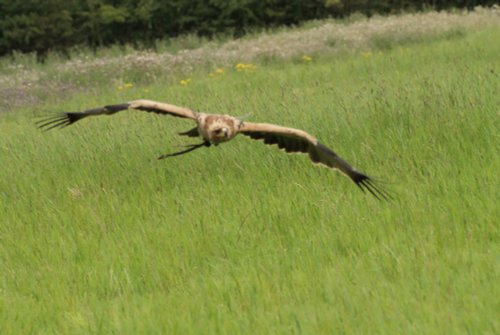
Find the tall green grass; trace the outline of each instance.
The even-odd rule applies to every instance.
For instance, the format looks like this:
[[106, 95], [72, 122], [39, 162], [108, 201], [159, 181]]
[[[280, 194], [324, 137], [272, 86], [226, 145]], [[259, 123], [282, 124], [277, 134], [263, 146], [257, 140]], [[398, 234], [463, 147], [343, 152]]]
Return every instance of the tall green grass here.
[[[226, 68], [224, 74], [211, 77], [196, 72], [188, 85], [138, 85], [122, 91], [104, 80], [95, 83], [95, 94], [76, 95], [0, 116], [0, 334], [240, 334], [494, 334], [499, 332], [498, 235], [500, 157], [499, 152], [500, 30], [490, 29], [472, 33], [356, 55], [317, 55], [312, 62], [269, 62], [248, 73]], [[89, 118], [60, 131], [40, 132], [32, 121], [54, 112], [78, 110], [145, 97], [186, 106], [202, 111], [238, 115], [252, 113], [250, 120], [276, 123], [306, 129], [362, 171], [386, 181], [396, 200], [382, 203], [360, 192], [347, 178], [330, 170], [313, 166], [305, 156], [289, 155], [242, 137], [216, 148], [202, 149], [181, 157], [158, 161], [155, 157], [189, 141], [174, 134], [192, 126], [189, 121], [129, 111], [111, 117]]]

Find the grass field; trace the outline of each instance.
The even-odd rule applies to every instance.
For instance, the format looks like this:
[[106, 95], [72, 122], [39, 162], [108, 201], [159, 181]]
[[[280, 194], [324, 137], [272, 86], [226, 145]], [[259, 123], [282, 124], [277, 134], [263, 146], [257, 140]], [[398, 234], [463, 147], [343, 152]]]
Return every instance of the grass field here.
[[[486, 28], [403, 45], [385, 43], [376, 49], [354, 53], [314, 54], [311, 61], [299, 57], [288, 61], [269, 59], [256, 64], [254, 69], [239, 71], [227, 65], [209, 77], [204, 69], [165, 84], [126, 78], [122, 86], [107, 82], [103, 76], [90, 90], [41, 101], [37, 107], [28, 105], [0, 114], [0, 334], [498, 334], [500, 330], [499, 248], [500, 94], [500, 28]], [[202, 149], [182, 157], [159, 161], [155, 158], [189, 141], [174, 134], [192, 127], [189, 121], [129, 111], [110, 117], [90, 118], [59, 131], [41, 132], [34, 126], [35, 119], [54, 112], [79, 110], [141, 98], [170, 102], [202, 111], [240, 115], [251, 113], [250, 121], [273, 122], [307, 130], [361, 170], [384, 181], [396, 200], [383, 203], [359, 191], [349, 179], [331, 170], [312, 165], [306, 156], [290, 155], [242, 137], [216, 148]]]

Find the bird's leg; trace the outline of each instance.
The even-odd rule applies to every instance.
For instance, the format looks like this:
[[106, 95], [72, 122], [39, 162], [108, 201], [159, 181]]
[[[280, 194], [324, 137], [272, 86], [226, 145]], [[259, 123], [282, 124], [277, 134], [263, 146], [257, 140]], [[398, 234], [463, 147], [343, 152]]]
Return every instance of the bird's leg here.
[[188, 149], [181, 151], [169, 154], [162, 155], [158, 157], [158, 159], [162, 159], [170, 157], [175, 156], [181, 155], [192, 151], [199, 148], [204, 147], [202, 146], [210, 147], [211, 143], [208, 141], [201, 142], [203, 143], [192, 145], [188, 145], [186, 146]]

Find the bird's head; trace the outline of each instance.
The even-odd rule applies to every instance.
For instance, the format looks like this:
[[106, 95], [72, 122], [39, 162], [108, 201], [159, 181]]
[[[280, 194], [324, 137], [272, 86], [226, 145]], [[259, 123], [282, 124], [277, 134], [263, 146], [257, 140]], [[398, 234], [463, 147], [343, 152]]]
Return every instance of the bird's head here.
[[214, 137], [221, 141], [227, 140], [229, 136], [229, 129], [226, 127], [218, 127], [220, 128], [215, 128], [213, 131]]

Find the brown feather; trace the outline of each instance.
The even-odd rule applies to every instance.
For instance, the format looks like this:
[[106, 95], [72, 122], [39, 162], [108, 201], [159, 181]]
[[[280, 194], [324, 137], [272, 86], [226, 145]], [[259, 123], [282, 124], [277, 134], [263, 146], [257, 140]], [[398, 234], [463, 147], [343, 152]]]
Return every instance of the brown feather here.
[[178, 117], [196, 119], [196, 114], [189, 109], [168, 104], [155, 102], [148, 100], [137, 100], [132, 102], [113, 105], [109, 105], [80, 112], [67, 112], [54, 115], [36, 122], [37, 126], [43, 129], [48, 130], [59, 127], [64, 127], [72, 124], [80, 120], [89, 116], [106, 115], [111, 115], [123, 110], [132, 109], [160, 114], [166, 114]]
[[260, 140], [264, 140], [264, 143], [270, 145], [276, 144], [280, 149], [284, 149], [288, 153], [300, 152], [308, 154], [312, 162], [324, 165], [328, 167], [337, 169], [350, 177], [353, 182], [363, 191], [367, 190], [378, 199], [389, 199], [390, 195], [379, 186], [374, 183], [373, 179], [355, 169], [332, 150], [304, 131], [292, 128], [277, 126], [270, 124], [244, 123], [239, 132], [253, 139]]

